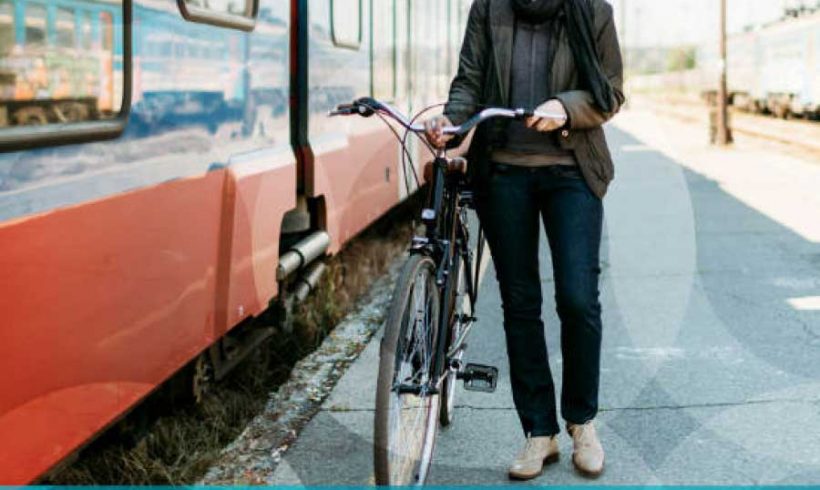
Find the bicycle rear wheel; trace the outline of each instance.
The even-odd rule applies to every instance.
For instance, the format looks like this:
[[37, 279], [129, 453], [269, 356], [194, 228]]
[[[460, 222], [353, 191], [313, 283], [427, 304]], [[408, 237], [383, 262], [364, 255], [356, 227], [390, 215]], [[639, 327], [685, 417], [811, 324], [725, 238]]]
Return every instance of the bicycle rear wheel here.
[[397, 388], [400, 386], [426, 386], [433, 377], [433, 361], [439, 324], [440, 299], [435, 280], [436, 266], [430, 258], [416, 253], [409, 258], [399, 277], [381, 343], [374, 426], [374, 461], [376, 485], [419, 485], [424, 483], [430, 468], [438, 425], [440, 396], [424, 392], [412, 393]]

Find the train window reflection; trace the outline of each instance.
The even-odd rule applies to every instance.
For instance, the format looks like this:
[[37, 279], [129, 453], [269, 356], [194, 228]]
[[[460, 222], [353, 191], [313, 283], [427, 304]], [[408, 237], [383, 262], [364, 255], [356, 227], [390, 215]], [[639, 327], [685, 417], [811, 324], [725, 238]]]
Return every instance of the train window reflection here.
[[0, 0], [0, 56], [4, 56], [11, 51], [14, 44], [14, 7], [10, 0]]
[[123, 70], [123, 12], [121, 0], [74, 0], [68, 2], [49, 0], [0, 0], [0, 117], [0, 129], [8, 127], [33, 126], [111, 119], [117, 116], [122, 105], [124, 77]]
[[200, 8], [214, 11], [219, 13], [237, 15], [248, 17], [253, 17], [253, 0], [185, 0], [187, 5]]
[[75, 47], [76, 40], [75, 39], [75, 18], [73, 10], [62, 8], [57, 8], [56, 29], [56, 43], [58, 47], [71, 49]]
[[81, 33], [82, 45], [83, 49], [91, 49], [93, 45], [93, 40], [92, 21], [89, 14], [87, 13], [82, 15], [81, 28]]
[[396, 39], [395, 4], [394, 0], [371, 0], [372, 22], [372, 45], [371, 49], [372, 57], [372, 90], [374, 98], [386, 100], [394, 100], [396, 93]]
[[337, 46], [358, 49], [361, 43], [361, 0], [332, 0], [331, 21], [332, 33], [333, 41]]
[[25, 42], [27, 46], [37, 46], [45, 44], [47, 21], [47, 12], [45, 6], [36, 4], [32, 4], [27, 6], [25, 14]]

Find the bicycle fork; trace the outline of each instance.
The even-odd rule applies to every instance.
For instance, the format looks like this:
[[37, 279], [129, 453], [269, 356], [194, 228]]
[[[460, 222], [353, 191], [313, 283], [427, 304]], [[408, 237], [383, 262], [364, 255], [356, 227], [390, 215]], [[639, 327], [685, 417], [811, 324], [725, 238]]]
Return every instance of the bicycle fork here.
[[[459, 178], [448, 175], [448, 163], [443, 151], [439, 151], [433, 163], [433, 177], [428, 203], [422, 214], [422, 219], [428, 230], [427, 242], [439, 253], [439, 267], [437, 273], [437, 285], [443, 286], [438, 335], [433, 366], [434, 376], [432, 380], [435, 392], [439, 392], [448, 371], [456, 371], [457, 378], [464, 381], [465, 389], [473, 391], [494, 392], [497, 386], [498, 368], [475, 364], [462, 365], [460, 358], [467, 346], [466, 342], [475, 321], [474, 317], [461, 314], [454, 321], [464, 325], [464, 329], [448, 349], [447, 342], [450, 331], [450, 318], [456, 305], [451, 303], [450, 299], [457, 291], [459, 277], [452, 277], [454, 272], [458, 275], [462, 259], [466, 263], [465, 275], [472, 276], [469, 257], [469, 237], [459, 225], [458, 214], [460, 204], [457, 189], [458, 183], [452, 183], [451, 192], [446, 192], [448, 179]], [[474, 305], [476, 295], [472, 278], [465, 278], [468, 285], [468, 294]]]

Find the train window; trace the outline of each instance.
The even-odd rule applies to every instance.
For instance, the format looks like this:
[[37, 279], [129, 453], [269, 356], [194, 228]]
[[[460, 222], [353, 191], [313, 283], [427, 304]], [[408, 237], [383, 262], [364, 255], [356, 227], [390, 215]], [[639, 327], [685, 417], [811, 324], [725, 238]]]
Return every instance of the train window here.
[[450, 1], [442, 1], [437, 4], [438, 11], [437, 14], [437, 28], [436, 30], [437, 46], [445, 47], [445, 56], [438, 56], [436, 86], [437, 93], [441, 98], [446, 94], [449, 80], [448, 80], [450, 64], [449, 55], [449, 35], [448, 31], [449, 11], [449, 7]]
[[336, 46], [358, 50], [361, 44], [362, 38], [361, 22], [362, 0], [332, 0], [331, 17], [332, 40]]
[[372, 23], [371, 34], [371, 67], [371, 75], [372, 93], [375, 98], [386, 100], [394, 100], [396, 96], [396, 64], [397, 60], [396, 43], [396, 33], [395, 0], [371, 0]]
[[253, 15], [253, 2], [245, 0], [185, 0], [188, 5], [194, 6], [211, 10], [222, 13], [236, 15], [240, 15], [249, 17]]
[[255, 27], [255, 21], [258, 11], [258, 0], [177, 0], [182, 15], [188, 20], [217, 26], [250, 31]]
[[35, 4], [31, 4], [26, 7], [25, 16], [25, 46], [30, 47], [44, 45], [46, 41], [47, 15], [47, 11], [45, 5]]
[[93, 46], [93, 37], [92, 22], [90, 14], [86, 13], [82, 15], [81, 26], [81, 45], [83, 49], [91, 49]]
[[56, 27], [56, 45], [62, 48], [75, 48], [76, 44], [75, 33], [76, 35], [75, 16], [74, 11], [66, 8], [57, 8]]
[[112, 137], [122, 132], [129, 99], [130, 57], [130, 0], [109, 0], [105, 2], [75, 2], [76, 7], [71, 9], [56, 5], [50, 0], [34, 1], [0, 0], [0, 25], [2, 29], [0, 44], [0, 151], [49, 144]]

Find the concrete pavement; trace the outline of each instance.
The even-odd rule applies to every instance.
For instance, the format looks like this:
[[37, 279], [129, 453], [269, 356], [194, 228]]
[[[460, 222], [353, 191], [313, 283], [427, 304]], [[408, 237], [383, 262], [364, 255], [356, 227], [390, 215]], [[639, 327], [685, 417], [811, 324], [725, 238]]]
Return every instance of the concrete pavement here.
[[[705, 146], [705, 128], [653, 116], [650, 111], [625, 112], [608, 131], [618, 175], [607, 198], [601, 299], [605, 311], [600, 431], [607, 453], [607, 472], [594, 484], [820, 484], [820, 165], [747, 140], [730, 151]], [[429, 484], [507, 484], [506, 466], [524, 441], [510, 395], [498, 286], [491, 266], [482, 285], [477, 324], [466, 360], [497, 365], [502, 370], [497, 393], [489, 395], [458, 391], [455, 426], [440, 432]], [[270, 484], [372, 484], [371, 441], [378, 340], [372, 341], [279, 464]], [[545, 300], [544, 313], [552, 367], [560, 390], [561, 359], [549, 256], [543, 239], [541, 270]], [[562, 460], [532, 483], [544, 485], [588, 483], [571, 471], [571, 441], [562, 433]]]

